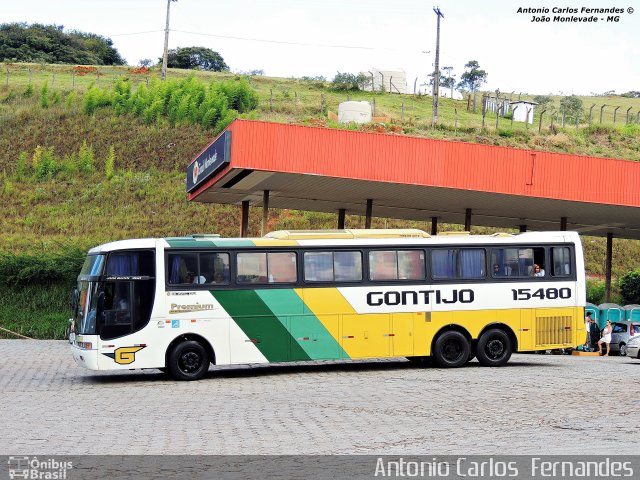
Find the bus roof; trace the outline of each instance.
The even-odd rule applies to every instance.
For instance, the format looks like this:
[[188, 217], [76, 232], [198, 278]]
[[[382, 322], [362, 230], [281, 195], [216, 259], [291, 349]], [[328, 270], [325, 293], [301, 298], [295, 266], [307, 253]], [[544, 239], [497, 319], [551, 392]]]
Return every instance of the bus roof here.
[[263, 237], [245, 238], [223, 238], [216, 235], [206, 235], [202, 234], [180, 237], [132, 239], [111, 242], [92, 248], [89, 253], [94, 254], [118, 250], [157, 248], [160, 244], [166, 248], [208, 248], [314, 246], [357, 246], [414, 245], [493, 245], [539, 243], [580, 243], [578, 232], [562, 231], [528, 232], [516, 234], [497, 233], [488, 235], [471, 235], [467, 232], [453, 232], [432, 236], [420, 230], [414, 229], [401, 229], [399, 230], [334, 230], [312, 231], [283, 231], [271, 232]]

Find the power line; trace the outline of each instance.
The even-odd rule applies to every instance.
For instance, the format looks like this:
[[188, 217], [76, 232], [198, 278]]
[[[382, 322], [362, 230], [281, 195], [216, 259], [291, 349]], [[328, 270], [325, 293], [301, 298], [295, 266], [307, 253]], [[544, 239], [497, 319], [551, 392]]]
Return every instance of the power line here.
[[236, 40], [260, 42], [269, 43], [290, 45], [315, 47], [336, 48], [372, 50], [404, 51], [404, 50], [379, 47], [356, 46], [350, 45], [319, 44], [298, 42], [284, 41], [264, 39], [219, 35], [195, 32], [176, 30], [170, 30], [176, 32], [190, 34], [204, 36], [220, 38]]
[[164, 30], [155, 30], [153, 31], [138, 32], [122, 33], [109, 35], [110, 37], [121, 36], [139, 35], [143, 34], [156, 33], [164, 32]]

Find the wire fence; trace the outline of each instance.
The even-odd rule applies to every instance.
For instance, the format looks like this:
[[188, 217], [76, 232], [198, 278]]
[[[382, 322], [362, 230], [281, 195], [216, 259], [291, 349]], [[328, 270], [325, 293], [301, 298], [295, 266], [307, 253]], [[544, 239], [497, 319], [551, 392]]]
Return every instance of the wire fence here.
[[[463, 129], [476, 128], [491, 130], [526, 130], [555, 133], [560, 128], [587, 128], [593, 125], [612, 125], [619, 126], [640, 123], [640, 99], [608, 98], [601, 103], [590, 96], [585, 102], [585, 107], [577, 114], [571, 114], [553, 104], [541, 105], [514, 104], [518, 101], [531, 103], [532, 97], [514, 93], [498, 95], [477, 92], [461, 100], [441, 97], [438, 112], [438, 125], [443, 128]], [[373, 92], [356, 91], [348, 93], [327, 91], [325, 82], [310, 82], [298, 79], [269, 79], [255, 76], [248, 79], [260, 93], [259, 110], [274, 114], [293, 115], [304, 114], [328, 116], [331, 120], [330, 112], [337, 113], [341, 102], [351, 100], [364, 100], [370, 102], [374, 122], [389, 123], [422, 128], [432, 125], [432, 97], [424, 94], [400, 94], [381, 91]], [[50, 89], [66, 91], [85, 90], [93, 85], [107, 87], [124, 78], [134, 85], [149, 84], [152, 79], [159, 77], [159, 69], [141, 67], [50, 65], [3, 63], [0, 72], [0, 86], [16, 88], [40, 87], [46, 83]], [[168, 70], [168, 78], [186, 78], [194, 72], [182, 70]], [[214, 77], [217, 79], [232, 78], [240, 75], [230, 72]]]

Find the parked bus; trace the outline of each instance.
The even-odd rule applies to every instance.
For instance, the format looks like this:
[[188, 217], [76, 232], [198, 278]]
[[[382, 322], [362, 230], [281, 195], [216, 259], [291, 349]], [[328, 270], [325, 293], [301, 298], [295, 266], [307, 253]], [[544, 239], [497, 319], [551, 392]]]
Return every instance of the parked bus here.
[[514, 352], [570, 348], [584, 342], [585, 273], [582, 246], [576, 232], [530, 232], [518, 234], [471, 235], [459, 234], [431, 236], [419, 229], [394, 230], [278, 231], [253, 239], [199, 235], [177, 238], [122, 240], [91, 248], [78, 278], [70, 339], [74, 360], [81, 366], [95, 370], [158, 368], [181, 380], [199, 379], [214, 365], [341, 359], [405, 357], [422, 364], [431, 358], [439, 367], [460, 367], [475, 357], [483, 366], [503, 366]]

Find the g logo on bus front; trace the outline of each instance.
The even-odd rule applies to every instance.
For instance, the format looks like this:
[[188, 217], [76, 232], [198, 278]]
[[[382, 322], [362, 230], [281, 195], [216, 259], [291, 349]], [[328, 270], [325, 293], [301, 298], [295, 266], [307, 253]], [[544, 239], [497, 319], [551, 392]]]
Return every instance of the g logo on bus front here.
[[102, 354], [113, 359], [117, 363], [123, 365], [132, 364], [135, 360], [135, 354], [139, 351], [146, 347], [144, 346], [132, 346], [130, 347], [121, 347], [117, 349], [112, 353], [104, 353]]

